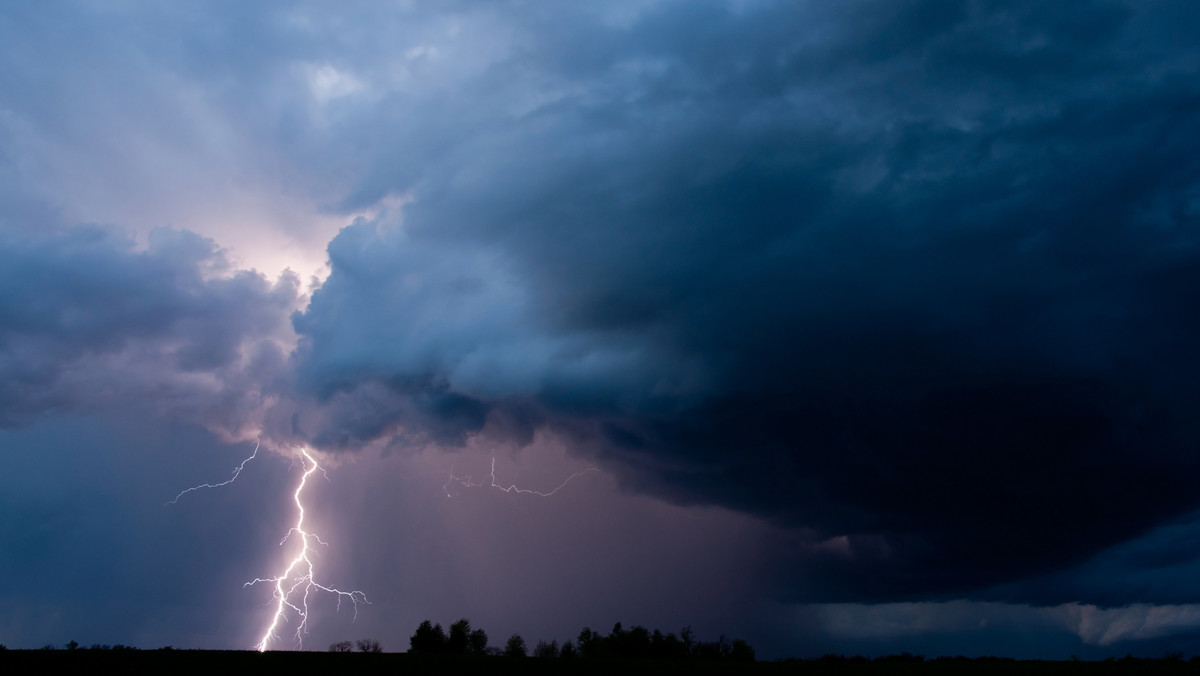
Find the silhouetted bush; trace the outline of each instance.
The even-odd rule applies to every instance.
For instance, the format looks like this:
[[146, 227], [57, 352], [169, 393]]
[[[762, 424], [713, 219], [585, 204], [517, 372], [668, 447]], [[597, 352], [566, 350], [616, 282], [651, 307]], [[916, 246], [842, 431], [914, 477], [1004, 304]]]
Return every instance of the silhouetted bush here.
[[818, 662], [837, 663], [842, 662], [865, 663], [871, 661], [866, 657], [861, 655], [849, 656], [838, 654], [829, 653], [822, 656], [817, 660]]
[[372, 639], [360, 639], [356, 642], [356, 646], [359, 652], [368, 653], [382, 653], [383, 651], [379, 641]]
[[907, 652], [903, 652], [899, 654], [888, 655], [877, 658], [875, 661], [880, 662], [923, 662], [925, 659], [924, 655], [914, 655]]

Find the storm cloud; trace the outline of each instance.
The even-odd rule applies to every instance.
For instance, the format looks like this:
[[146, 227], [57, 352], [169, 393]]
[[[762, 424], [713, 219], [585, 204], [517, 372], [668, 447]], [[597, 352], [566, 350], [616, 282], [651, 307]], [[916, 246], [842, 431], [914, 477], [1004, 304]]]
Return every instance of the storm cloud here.
[[[1171, 51], [1155, 38], [1170, 20], [1160, 9], [1111, 3], [1081, 13], [1037, 3], [886, 3], [807, 7], [689, 3], [656, 6], [618, 27], [557, 14], [558, 30], [548, 31], [535, 11], [518, 24], [532, 41], [432, 104], [470, 120], [444, 139], [416, 180], [407, 160], [379, 163], [365, 179], [360, 200], [405, 194], [405, 205], [347, 227], [329, 244], [331, 275], [294, 324], [301, 339], [299, 381], [319, 400], [347, 408], [310, 433], [328, 447], [354, 447], [403, 430], [452, 446], [497, 420], [568, 431], [633, 488], [678, 502], [727, 505], [803, 532], [782, 593], [797, 600], [878, 600], [965, 593], [1071, 564], [1197, 507], [1194, 417], [1200, 276], [1197, 169], [1200, 102], [1187, 50]], [[502, 83], [539, 82], [541, 100], [481, 109], [465, 104]], [[834, 554], [813, 545], [836, 538], [847, 545]]]
[[[355, 500], [327, 506], [374, 563], [360, 568], [392, 584], [394, 607], [436, 607], [456, 568], [488, 594], [457, 590], [456, 609], [487, 597], [492, 619], [511, 610], [491, 562], [519, 569], [527, 553], [495, 511], [555, 532], [574, 517], [605, 532], [594, 548], [626, 563], [653, 551], [635, 600], [649, 604], [673, 574], [706, 550], [698, 515], [714, 526], [711, 570], [697, 567], [687, 585], [738, 575], [742, 582], [693, 606], [711, 619], [734, 607], [786, 651], [798, 634], [882, 638], [905, 618], [928, 636], [981, 614], [1014, 636], [1024, 623], [1094, 647], [1187, 634], [1196, 627], [1197, 514], [1200, 299], [1200, 10], [1187, 3], [1100, 1], [1081, 6], [1018, 1], [711, 2], [606, 3], [266, 4], [224, 3], [15, 5], [0, 11], [0, 438], [10, 448], [44, 445], [58, 468], [113, 419], [143, 421], [93, 444], [132, 460], [176, 433], [190, 450], [257, 441], [277, 452], [308, 444], [360, 489]], [[441, 508], [443, 475], [497, 452], [598, 469], [564, 515], [546, 516], [476, 496]], [[40, 487], [12, 484], [11, 512], [52, 524]], [[512, 580], [579, 588], [543, 558]], [[2, 524], [33, 551], [52, 527]], [[526, 615], [550, 628], [574, 620], [574, 608]], [[378, 514], [420, 514], [378, 538]], [[615, 583], [577, 603], [611, 610]], [[162, 455], [173, 480], [188, 486], [183, 456]], [[777, 612], [803, 625], [792, 633], [762, 626]], [[585, 579], [637, 574], [580, 563]], [[53, 569], [34, 554], [15, 563], [24, 572]], [[254, 542], [270, 525], [254, 522], [235, 540]], [[396, 573], [392, 562], [428, 575], [421, 583]], [[620, 525], [657, 514], [653, 529]], [[430, 486], [397, 483], [437, 474]]]
[[129, 236], [98, 226], [83, 226], [39, 237], [0, 240], [0, 414], [0, 427], [27, 426], [43, 415], [129, 407], [202, 424], [232, 440], [254, 434], [275, 382], [284, 370], [292, 336], [286, 318], [299, 302], [297, 279], [286, 275], [273, 284], [254, 272], [233, 269], [213, 242], [186, 231], [156, 230], [142, 249]]

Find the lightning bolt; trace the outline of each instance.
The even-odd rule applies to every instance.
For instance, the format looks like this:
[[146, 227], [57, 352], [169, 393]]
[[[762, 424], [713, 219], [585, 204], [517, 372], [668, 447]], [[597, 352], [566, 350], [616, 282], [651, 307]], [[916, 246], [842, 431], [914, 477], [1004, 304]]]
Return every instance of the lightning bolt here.
[[552, 490], [547, 492], [543, 492], [529, 489], [518, 488], [515, 484], [504, 486], [496, 482], [496, 459], [494, 455], [491, 460], [490, 479], [488, 483], [473, 481], [471, 476], [457, 476], [451, 473], [443, 488], [448, 498], [452, 496], [450, 486], [456, 484], [466, 487], [486, 487], [496, 489], [506, 493], [527, 494], [543, 497], [550, 497], [563, 488], [574, 479], [597, 470], [595, 467], [590, 467], [567, 477], [564, 481]]
[[206, 488], [218, 488], [233, 483], [238, 477], [245, 466], [256, 457], [260, 444], [257, 442], [255, 448], [252, 454], [241, 462], [234, 470], [231, 478], [223, 482], [216, 484], [210, 484], [206, 483], [191, 487], [184, 490], [177, 494], [174, 499], [165, 504], [169, 505], [176, 504], [181, 497], [186, 494], [195, 491]]
[[[278, 639], [277, 629], [281, 623], [288, 621], [288, 615], [295, 614], [299, 619], [295, 636], [298, 644], [302, 644], [302, 635], [306, 632], [309, 612], [308, 601], [313, 589], [337, 595], [339, 611], [343, 600], [348, 598], [354, 605], [356, 619], [359, 602], [370, 603], [362, 591], [344, 591], [318, 582], [315, 573], [315, 567], [312, 560], [312, 542], [328, 546], [315, 533], [304, 530], [305, 510], [301, 496], [310, 476], [319, 471], [328, 481], [328, 476], [307, 449], [301, 449], [299, 456], [304, 471], [293, 495], [298, 514], [295, 525], [291, 527], [280, 542], [280, 547], [296, 534], [300, 537], [300, 550], [280, 575], [269, 578], [257, 578], [243, 585], [248, 587], [261, 583], [269, 583], [274, 585], [275, 612], [262, 638], [255, 648], [264, 653], [272, 640]], [[261, 444], [256, 444], [254, 452], [237, 466], [228, 480], [215, 484], [205, 483], [182, 490], [167, 505], [176, 504], [180, 498], [188, 493], [206, 488], [217, 488], [233, 483], [247, 464], [256, 457]]]
[[306, 632], [309, 612], [308, 601], [314, 589], [337, 595], [339, 611], [343, 600], [348, 599], [354, 604], [356, 619], [359, 602], [369, 603], [364, 593], [358, 590], [346, 591], [327, 586], [317, 581], [314, 565], [311, 558], [312, 550], [310, 540], [322, 545], [326, 544], [315, 534], [304, 529], [305, 511], [301, 496], [310, 476], [319, 471], [328, 479], [325, 472], [305, 448], [300, 453], [302, 465], [305, 469], [293, 496], [298, 515], [296, 523], [280, 541], [281, 546], [294, 535], [298, 535], [301, 543], [299, 552], [279, 575], [269, 578], [258, 578], [244, 584], [244, 588], [265, 582], [273, 584], [276, 609], [271, 621], [255, 649], [265, 653], [271, 641], [278, 638], [277, 629], [282, 622], [286, 622], [289, 615], [294, 613], [299, 619], [295, 634], [296, 642], [302, 645], [302, 635]]

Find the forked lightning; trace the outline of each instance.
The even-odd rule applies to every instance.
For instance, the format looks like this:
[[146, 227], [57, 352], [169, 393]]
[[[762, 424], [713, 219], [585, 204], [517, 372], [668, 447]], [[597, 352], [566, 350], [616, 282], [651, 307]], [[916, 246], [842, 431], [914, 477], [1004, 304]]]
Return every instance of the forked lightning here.
[[[317, 580], [315, 568], [311, 557], [312, 543], [325, 544], [316, 534], [305, 530], [305, 509], [302, 499], [302, 493], [310, 476], [319, 471], [325, 476], [324, 471], [306, 448], [300, 450], [299, 457], [304, 471], [293, 495], [298, 515], [295, 523], [280, 542], [281, 546], [295, 535], [299, 536], [300, 550], [279, 575], [268, 578], [257, 578], [243, 585], [247, 587], [262, 583], [274, 584], [275, 611], [265, 632], [255, 648], [261, 652], [266, 651], [271, 643], [279, 638], [277, 631], [281, 623], [288, 621], [289, 615], [295, 615], [298, 620], [295, 633], [296, 643], [302, 646], [302, 637], [307, 629], [309, 596], [314, 589], [337, 595], [339, 610], [343, 599], [349, 599], [354, 605], [357, 618], [358, 602], [369, 603], [363, 591], [345, 591], [324, 585]], [[236, 467], [231, 478], [218, 484], [201, 484], [181, 491], [169, 504], [175, 504], [184, 494], [204, 488], [215, 488], [227, 485], [236, 480], [247, 463], [255, 458], [260, 447], [256, 444], [254, 452]]]
[[[306, 511], [301, 497], [310, 477], [317, 472], [328, 477], [307, 448], [299, 450], [299, 460], [304, 471], [293, 494], [297, 515], [295, 525], [291, 527], [280, 542], [281, 546], [297, 535], [299, 540], [299, 551], [279, 574], [273, 577], [255, 579], [244, 584], [245, 588], [263, 583], [273, 585], [274, 612], [266, 629], [255, 648], [261, 652], [266, 651], [272, 643], [281, 639], [278, 633], [281, 624], [288, 622], [290, 616], [296, 620], [295, 639], [297, 646], [302, 645], [302, 638], [308, 627], [310, 594], [316, 590], [336, 595], [339, 609], [343, 600], [349, 600], [354, 606], [356, 618], [359, 603], [369, 603], [365, 593], [359, 590], [345, 591], [319, 582], [311, 555], [313, 543], [327, 545], [314, 533], [305, 529]], [[571, 475], [555, 488], [545, 492], [496, 483], [496, 458], [492, 456], [489, 481], [474, 482], [470, 476], [461, 477], [451, 474], [443, 487], [448, 497], [452, 496], [450, 487], [455, 484], [465, 487], [486, 487], [510, 493], [550, 497], [578, 477], [598, 469], [591, 467]], [[217, 488], [234, 482], [248, 463], [257, 456], [260, 445], [256, 445], [254, 452], [235, 468], [230, 479], [216, 484], [201, 484], [181, 491], [169, 504], [174, 504], [185, 494], [204, 488]]]
[[345, 591], [324, 585], [317, 581], [311, 556], [311, 539], [320, 544], [327, 544], [314, 534], [304, 529], [305, 509], [300, 497], [310, 476], [317, 471], [326, 474], [306, 448], [299, 452], [305, 469], [293, 496], [298, 513], [296, 525], [292, 527], [281, 542], [281, 546], [294, 535], [298, 535], [301, 543], [301, 549], [280, 575], [270, 578], [261, 578], [245, 583], [246, 587], [261, 583], [272, 583], [275, 588], [273, 593], [276, 604], [276, 610], [269, 625], [256, 648], [261, 652], [266, 651], [271, 641], [278, 639], [276, 631], [281, 622], [286, 622], [289, 614], [294, 613], [298, 618], [295, 634], [297, 644], [302, 644], [302, 635], [307, 630], [309, 594], [315, 589], [337, 595], [339, 610], [343, 599], [348, 599], [354, 604], [356, 617], [359, 602], [370, 603], [362, 591]]

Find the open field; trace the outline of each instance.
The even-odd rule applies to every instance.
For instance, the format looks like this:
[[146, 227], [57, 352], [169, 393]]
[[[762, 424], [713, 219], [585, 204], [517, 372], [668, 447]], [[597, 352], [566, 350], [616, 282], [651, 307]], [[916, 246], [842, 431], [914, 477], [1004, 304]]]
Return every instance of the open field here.
[[0, 671], [6, 674], [59, 673], [79, 674], [218, 674], [223, 673], [344, 674], [608, 674], [620, 672], [666, 674], [923, 674], [1069, 674], [1073, 675], [1129, 673], [1184, 674], [1200, 672], [1200, 665], [1180, 660], [1141, 660], [1129, 659], [1094, 662], [941, 659], [922, 661], [801, 660], [745, 663], [688, 661], [635, 661], [449, 656], [426, 656], [401, 653], [365, 654], [358, 653], [215, 651], [183, 650], [141, 650], [119, 651], [11, 650], [0, 652]]

